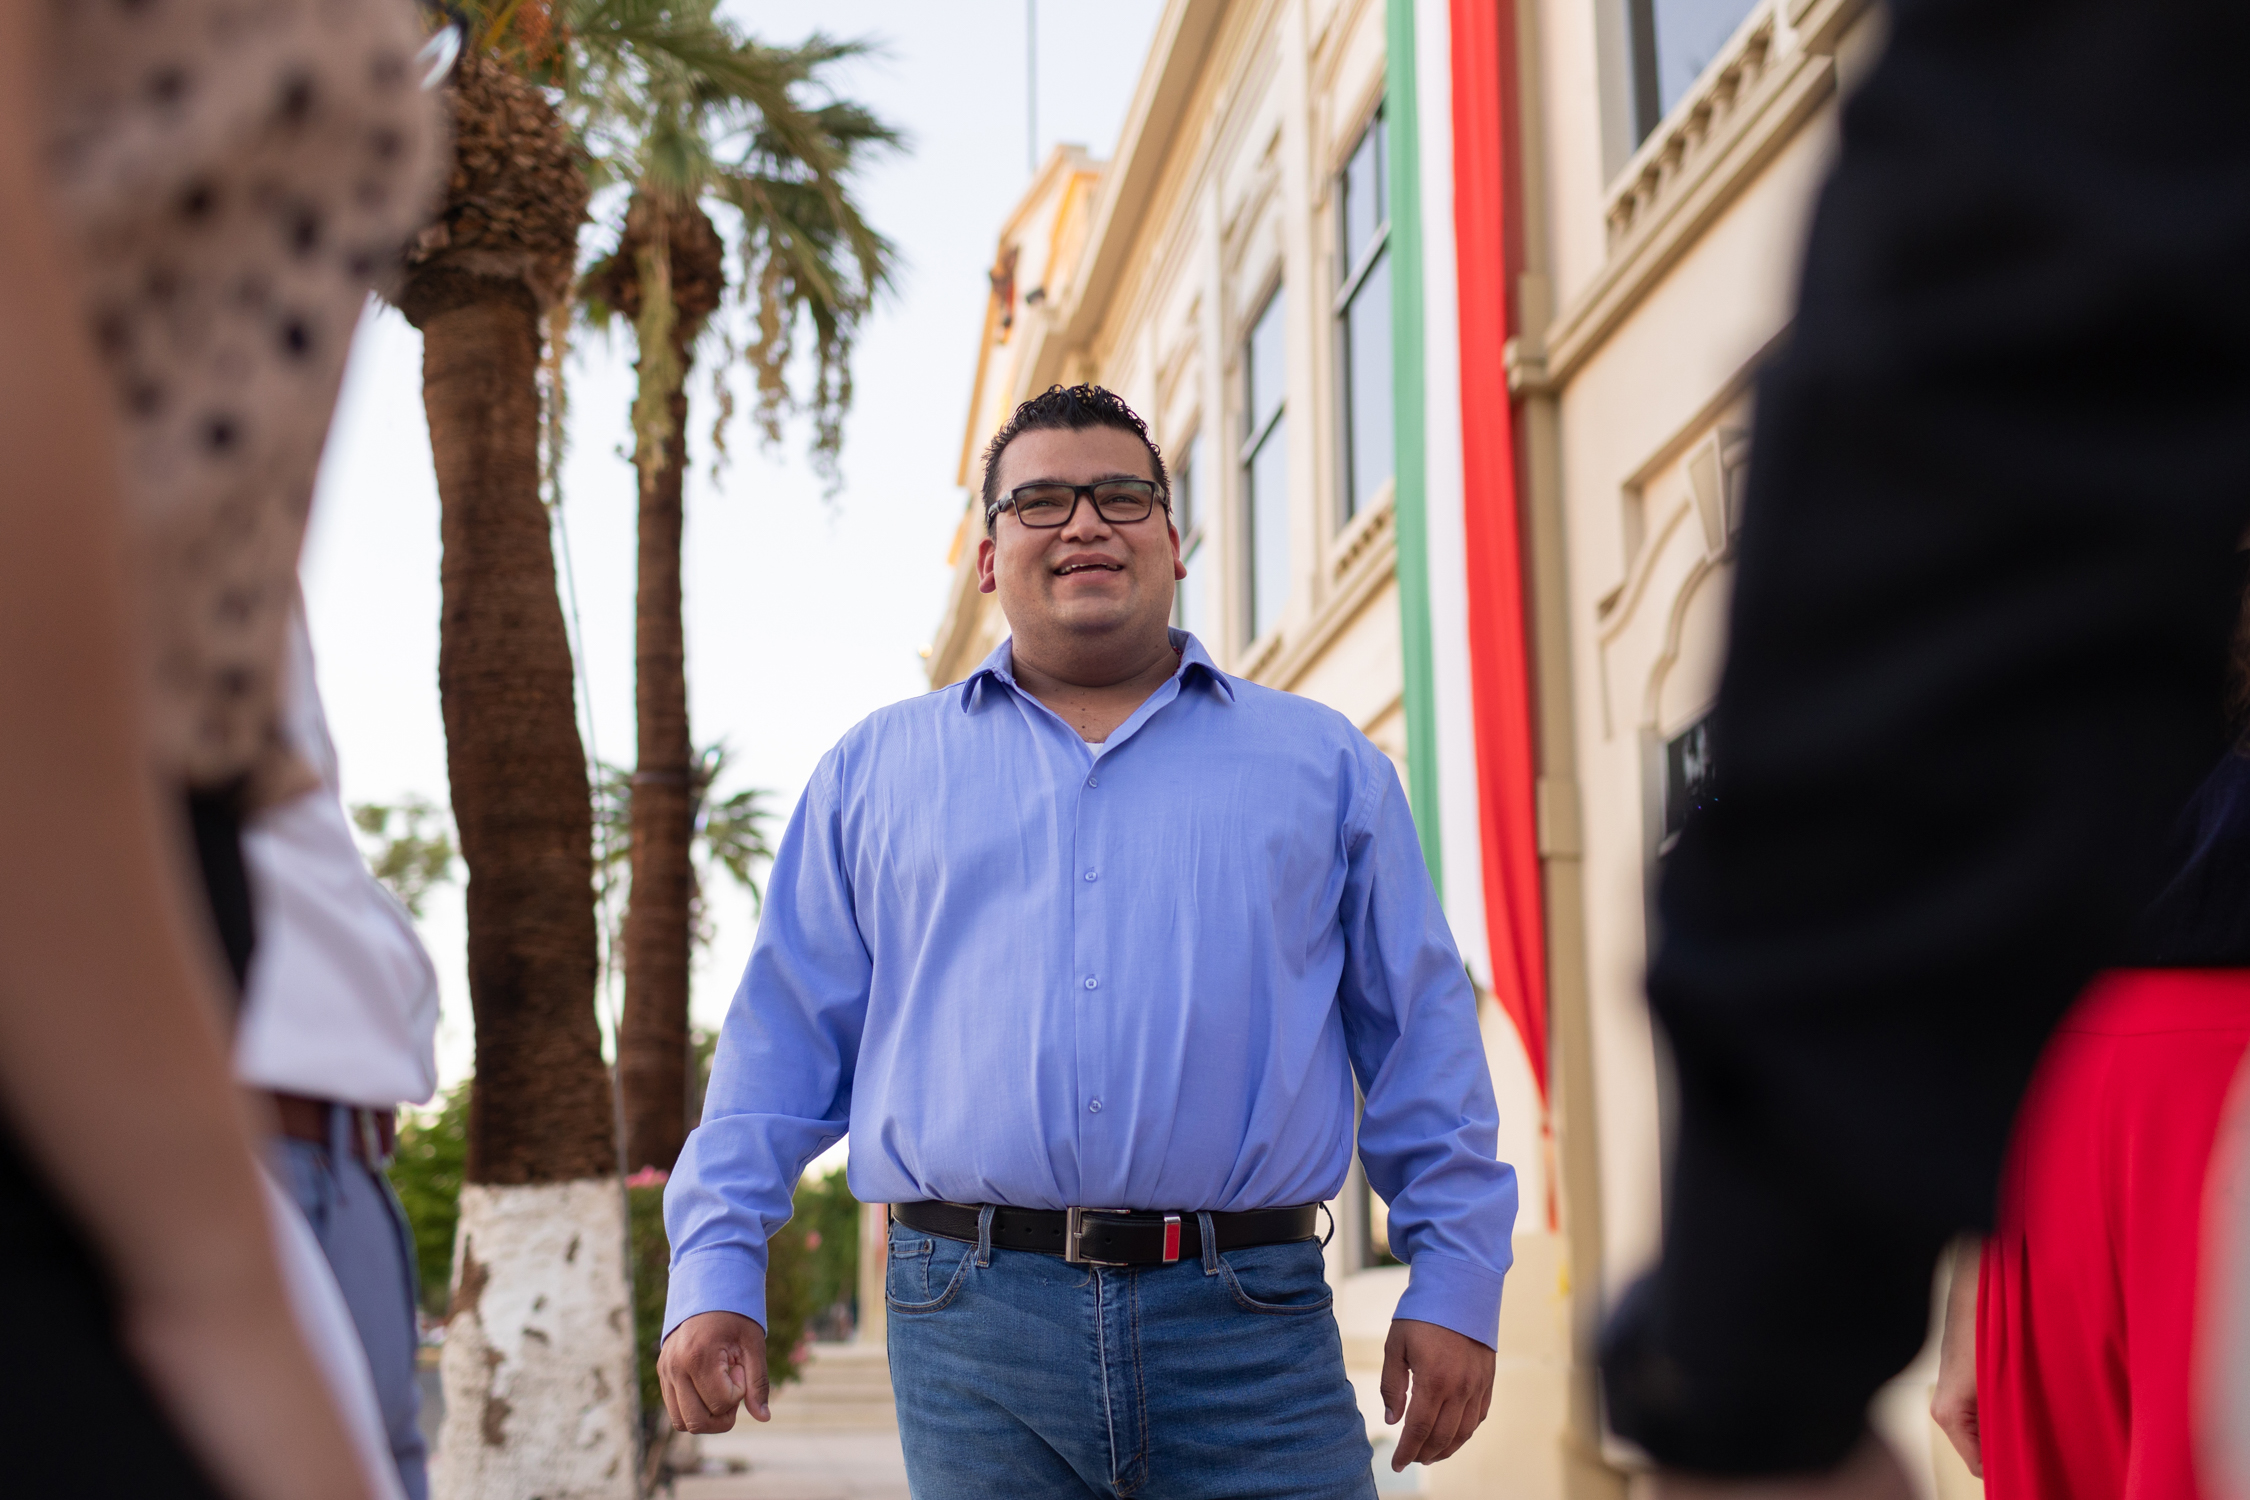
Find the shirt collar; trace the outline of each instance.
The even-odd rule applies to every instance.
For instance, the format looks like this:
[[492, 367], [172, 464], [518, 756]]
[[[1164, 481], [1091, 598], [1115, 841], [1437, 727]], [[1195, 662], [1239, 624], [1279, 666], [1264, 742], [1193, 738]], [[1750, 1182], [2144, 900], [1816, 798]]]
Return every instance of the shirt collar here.
[[[1174, 627], [1168, 633], [1172, 647], [1180, 653], [1180, 663], [1175, 675], [1184, 684], [1198, 676], [1209, 685], [1215, 696], [1231, 704], [1235, 696], [1231, 680], [1217, 668], [1202, 644], [1193, 634]], [[974, 711], [980, 702], [983, 686], [987, 678], [996, 679], [1011, 688], [1017, 687], [1012, 670], [1012, 636], [1002, 640], [979, 666], [961, 684], [959, 702], [964, 713]]]

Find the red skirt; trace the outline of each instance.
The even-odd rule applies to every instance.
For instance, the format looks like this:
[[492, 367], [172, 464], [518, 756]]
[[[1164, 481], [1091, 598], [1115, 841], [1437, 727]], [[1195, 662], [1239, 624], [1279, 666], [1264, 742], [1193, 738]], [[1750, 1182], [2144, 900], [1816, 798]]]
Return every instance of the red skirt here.
[[2001, 1196], [1999, 1224], [1982, 1254], [1977, 1337], [1978, 1416], [1989, 1500], [2187, 1500], [2198, 1495], [2192, 1444], [2194, 1337], [2203, 1186], [2222, 1109], [2250, 1036], [2250, 970], [2127, 970], [2103, 975], [2083, 996], [2047, 1046], [2017, 1122]]

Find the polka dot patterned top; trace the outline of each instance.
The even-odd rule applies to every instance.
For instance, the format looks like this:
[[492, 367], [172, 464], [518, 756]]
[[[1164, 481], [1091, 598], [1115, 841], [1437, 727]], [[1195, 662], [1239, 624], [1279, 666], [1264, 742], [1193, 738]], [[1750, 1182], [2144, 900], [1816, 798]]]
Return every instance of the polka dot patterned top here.
[[149, 628], [152, 716], [163, 766], [189, 787], [241, 785], [248, 807], [277, 801], [311, 784], [279, 732], [278, 684], [309, 502], [350, 339], [369, 289], [390, 272], [436, 197], [444, 128], [438, 96], [421, 90], [413, 56], [424, 39], [413, 0], [51, 0], [51, 158], [60, 212], [85, 285], [87, 318], [120, 418], [122, 486], [141, 556]]

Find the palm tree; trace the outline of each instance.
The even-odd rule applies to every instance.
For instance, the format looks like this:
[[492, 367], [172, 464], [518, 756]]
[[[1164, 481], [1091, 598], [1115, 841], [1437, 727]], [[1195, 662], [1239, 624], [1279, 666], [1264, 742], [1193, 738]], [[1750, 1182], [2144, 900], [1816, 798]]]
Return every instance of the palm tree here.
[[[733, 758], [724, 742], [705, 746], [692, 763], [690, 778], [691, 820], [690, 928], [693, 945], [707, 948], [715, 935], [705, 894], [712, 880], [723, 874], [750, 894], [754, 910], [762, 908], [762, 872], [775, 858], [768, 831], [776, 816], [766, 802], [771, 792], [754, 787], [716, 798], [714, 788]], [[594, 791], [598, 884], [603, 887], [628, 886], [633, 853], [633, 802], [635, 787], [632, 772], [605, 762], [597, 764]], [[612, 930], [604, 934], [614, 949], [622, 946], [622, 935]]]
[[542, 314], [568, 290], [589, 191], [578, 151], [556, 110], [517, 70], [546, 18], [543, 8], [508, 2], [497, 14], [472, 12], [469, 41], [451, 82], [456, 155], [441, 212], [413, 249], [397, 304], [424, 336], [424, 395], [441, 503], [442, 609], [439, 675], [453, 808], [467, 869], [468, 967], [477, 1045], [444, 1369], [447, 1414], [432, 1480], [440, 1497], [633, 1496], [637, 1436], [623, 1197], [615, 1149], [614, 1112], [595, 1015], [596, 950], [588, 773], [576, 722], [573, 665], [558, 595], [540, 468]]
[[[631, 783], [631, 873], [624, 937], [625, 1001], [617, 1046], [627, 1167], [671, 1169], [690, 1126], [688, 998], [695, 881], [690, 850], [698, 800], [686, 695], [681, 568], [689, 372], [726, 299], [726, 246], [706, 206], [719, 206], [738, 222], [743, 276], [736, 295], [753, 309], [758, 335], [748, 348], [762, 433], [774, 445], [790, 412], [810, 418], [814, 460], [833, 490], [843, 415], [851, 404], [850, 356], [860, 322], [891, 275], [893, 248], [866, 224], [847, 181], [872, 152], [899, 144], [899, 136], [854, 102], [806, 100], [829, 67], [865, 49], [817, 36], [792, 49], [749, 41], [713, 15], [713, 1], [585, 0], [568, 11], [574, 73], [564, 83], [596, 162], [596, 173], [630, 185], [617, 247], [580, 284], [595, 318], [617, 311], [632, 320], [638, 349], [634, 434], [639, 486], [636, 648], [637, 763]], [[809, 354], [809, 382], [801, 394], [789, 385], [797, 354]], [[721, 381], [737, 346], [721, 329]], [[720, 430], [732, 405], [721, 395]]]

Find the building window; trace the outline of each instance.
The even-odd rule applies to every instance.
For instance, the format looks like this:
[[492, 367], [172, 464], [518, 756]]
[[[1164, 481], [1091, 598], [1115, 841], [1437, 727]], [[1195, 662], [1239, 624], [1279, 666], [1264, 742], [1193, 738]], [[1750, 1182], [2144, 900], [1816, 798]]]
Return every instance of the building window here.
[[1710, 720], [1707, 714], [1664, 742], [1662, 809], [1662, 835], [1657, 849], [1660, 857], [1669, 853], [1693, 813], [1714, 803], [1717, 797], [1716, 770], [1711, 753], [1709, 733]]
[[1347, 521], [1369, 505], [1394, 472], [1390, 270], [1387, 256], [1388, 210], [1384, 119], [1379, 111], [1354, 149], [1339, 180], [1340, 284], [1334, 303], [1341, 367], [1343, 470], [1341, 520]]
[[1285, 343], [1282, 288], [1275, 288], [1253, 324], [1243, 355], [1246, 430], [1241, 455], [1244, 483], [1246, 532], [1245, 619], [1247, 640], [1261, 640], [1279, 620], [1289, 592], [1290, 547], [1285, 395]]
[[1625, 0], [1630, 36], [1636, 141], [1644, 140], [1718, 54], [1753, 7], [1756, 0]]
[[1216, 656], [1221, 644], [1213, 640], [1206, 544], [1207, 512], [1212, 498], [1203, 493], [1207, 473], [1204, 438], [1200, 430], [1186, 447], [1185, 457], [1174, 472], [1174, 522], [1180, 534], [1180, 552], [1186, 575], [1176, 586], [1173, 623], [1195, 635]]

